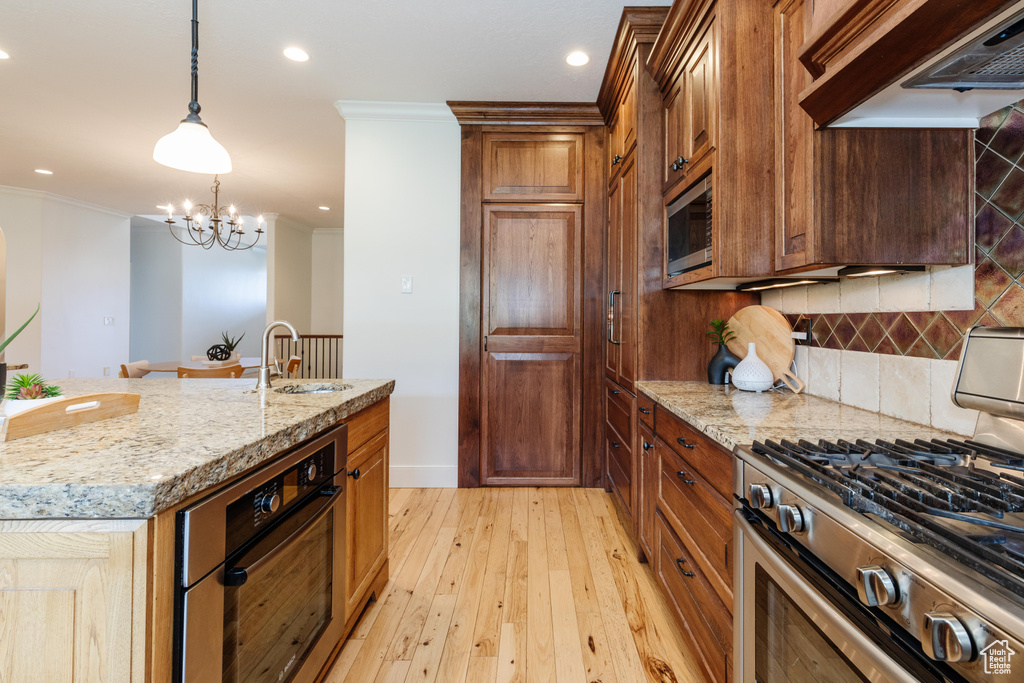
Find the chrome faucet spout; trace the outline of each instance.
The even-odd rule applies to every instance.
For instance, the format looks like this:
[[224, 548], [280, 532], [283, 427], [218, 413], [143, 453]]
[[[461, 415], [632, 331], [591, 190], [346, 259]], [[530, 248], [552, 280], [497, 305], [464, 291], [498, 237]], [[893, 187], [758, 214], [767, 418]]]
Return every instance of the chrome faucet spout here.
[[264, 331], [261, 352], [261, 364], [258, 376], [257, 390], [261, 392], [271, 388], [270, 361], [270, 339], [272, 331], [278, 327], [283, 327], [290, 331], [292, 336], [292, 340], [297, 343], [300, 341], [300, 336], [294, 327], [288, 322], [282, 320], [280, 321], [274, 321], [268, 324]]

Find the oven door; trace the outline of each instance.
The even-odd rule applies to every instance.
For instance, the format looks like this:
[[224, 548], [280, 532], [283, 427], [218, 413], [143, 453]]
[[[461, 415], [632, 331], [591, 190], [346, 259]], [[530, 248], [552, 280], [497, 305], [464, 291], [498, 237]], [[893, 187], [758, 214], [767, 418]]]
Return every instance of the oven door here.
[[739, 553], [735, 567], [734, 683], [810, 683], [947, 681], [938, 675], [877, 622], [819, 571], [790, 548], [784, 539], [750, 513], [738, 508], [734, 514], [735, 545]]
[[321, 490], [259, 538], [258, 542], [228, 558], [226, 562], [187, 591], [184, 598], [183, 680], [189, 683], [264, 683], [313, 681], [339, 640], [344, 626], [344, 594], [345, 510], [344, 473], [338, 474], [332, 485]]

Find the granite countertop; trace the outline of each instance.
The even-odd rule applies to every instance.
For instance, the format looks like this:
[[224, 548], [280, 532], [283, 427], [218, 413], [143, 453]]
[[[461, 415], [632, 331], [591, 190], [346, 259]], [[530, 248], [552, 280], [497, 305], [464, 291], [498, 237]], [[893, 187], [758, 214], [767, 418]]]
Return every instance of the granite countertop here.
[[[342, 392], [319, 394], [256, 394], [253, 379], [68, 379], [59, 383], [67, 397], [99, 392], [128, 392], [142, 395], [138, 413], [0, 444], [0, 519], [55, 518], [148, 518], [197, 493], [213, 487], [328, 429], [341, 420], [393, 393], [394, 380], [338, 380], [353, 387]], [[278, 380], [279, 386], [321, 380]]]
[[815, 442], [819, 439], [901, 439], [964, 438], [956, 434], [805, 394], [795, 394], [788, 390], [761, 393], [743, 392], [731, 386], [717, 386], [695, 381], [685, 382], [645, 381], [636, 383], [637, 388], [665, 409], [686, 421], [728, 449], [755, 441], [808, 439]]

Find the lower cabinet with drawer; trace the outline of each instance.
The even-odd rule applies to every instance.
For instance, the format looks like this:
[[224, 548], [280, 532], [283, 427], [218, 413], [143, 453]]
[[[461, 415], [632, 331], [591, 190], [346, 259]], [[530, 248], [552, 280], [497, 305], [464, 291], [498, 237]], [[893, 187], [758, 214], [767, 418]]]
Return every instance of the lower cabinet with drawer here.
[[[660, 406], [655, 406], [654, 433], [653, 447], [644, 452], [655, 454], [648, 459], [641, 453], [643, 491], [639, 497], [650, 515], [641, 519], [641, 543], [660, 584], [684, 629], [684, 633], [708, 680], [727, 681], [731, 667], [733, 594], [732, 589], [733, 534], [731, 497], [733, 456], [721, 446]], [[644, 522], [649, 519], [647, 537], [644, 543]]]
[[612, 490], [616, 495], [626, 514], [631, 520], [635, 519], [635, 477], [637, 469], [635, 461], [633, 441], [634, 433], [634, 412], [635, 397], [614, 382], [605, 380], [605, 455], [607, 479]]

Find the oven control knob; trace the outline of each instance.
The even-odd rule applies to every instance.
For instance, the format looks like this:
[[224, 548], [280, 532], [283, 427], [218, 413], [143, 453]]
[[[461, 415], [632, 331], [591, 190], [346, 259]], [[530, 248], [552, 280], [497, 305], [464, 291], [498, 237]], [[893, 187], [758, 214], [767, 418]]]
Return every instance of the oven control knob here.
[[750, 500], [751, 506], [755, 509], [768, 509], [772, 507], [774, 503], [772, 497], [771, 489], [766, 484], [750, 484]]
[[794, 505], [780, 505], [778, 508], [778, 523], [781, 530], [786, 533], [796, 533], [804, 530], [804, 518], [802, 513], [798, 507]]
[[877, 565], [857, 567], [857, 588], [860, 600], [865, 605], [871, 607], [891, 605], [896, 604], [899, 600], [899, 593], [897, 585], [887, 570]]
[[260, 502], [260, 509], [264, 512], [272, 513], [277, 511], [280, 506], [280, 497], [275, 493], [271, 493], [263, 496]]
[[306, 468], [306, 472], [305, 473], [307, 482], [311, 482], [316, 478], [317, 472], [317, 468], [315, 463], [309, 463]]
[[934, 660], [955, 663], [969, 661], [974, 659], [973, 644], [971, 638], [961, 621], [951, 613], [943, 612], [932, 612], [924, 614], [924, 632], [922, 646], [925, 653]]

